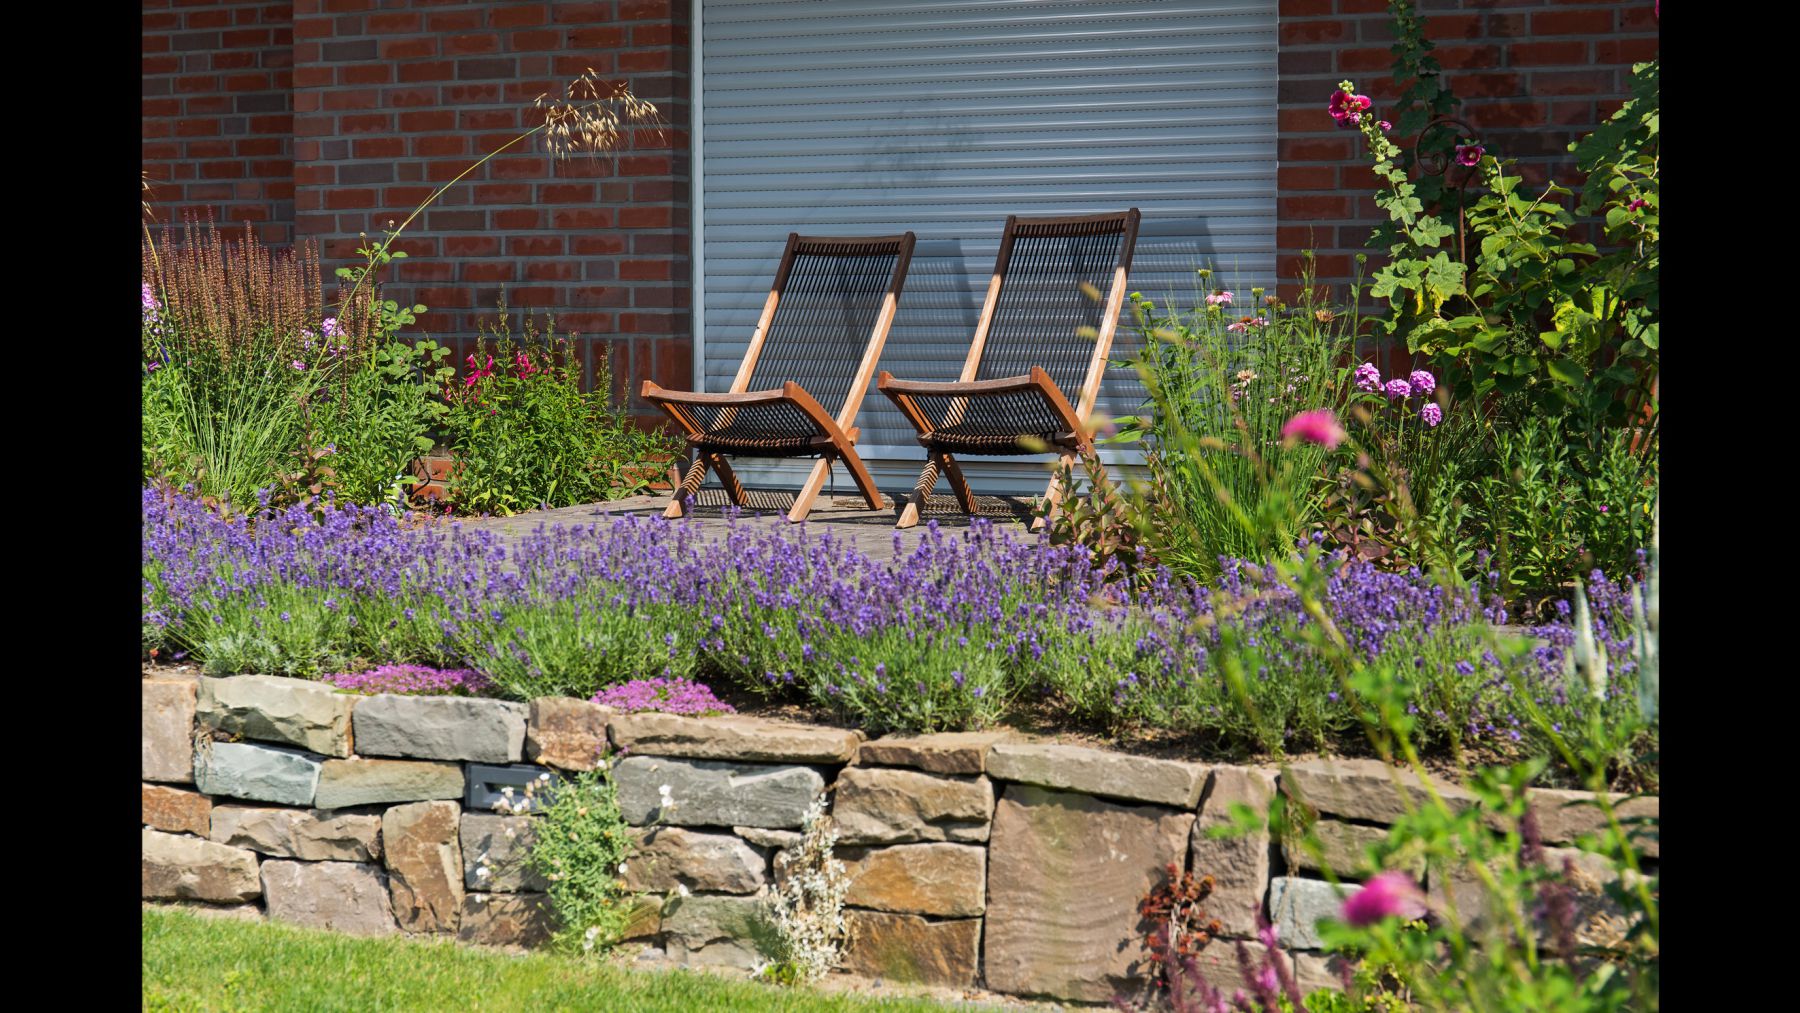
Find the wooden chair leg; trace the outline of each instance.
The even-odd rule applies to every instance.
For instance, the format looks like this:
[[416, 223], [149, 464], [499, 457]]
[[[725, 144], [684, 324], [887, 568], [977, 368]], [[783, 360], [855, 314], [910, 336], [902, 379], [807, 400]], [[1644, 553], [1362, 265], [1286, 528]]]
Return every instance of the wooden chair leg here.
[[809, 513], [814, 502], [830, 475], [831, 458], [822, 456], [815, 464], [806, 481], [803, 485], [787, 515], [788, 522], [797, 523], [804, 520]]
[[936, 484], [939, 468], [937, 454], [931, 454], [896, 524], [896, 528], [910, 528], [918, 523], [921, 511], [929, 494]]
[[1042, 514], [1034, 519], [1030, 527], [1030, 531], [1040, 531], [1046, 526], [1047, 520], [1057, 509], [1066, 490], [1062, 488], [1061, 476], [1064, 468], [1072, 469], [1075, 463], [1075, 452], [1065, 450], [1059, 455], [1058, 466], [1047, 487], [1044, 496], [1045, 509]]
[[885, 504], [884, 498], [877, 487], [874, 479], [852, 447], [844, 446], [838, 449], [842, 460], [871, 510], [881, 510]]
[[978, 508], [973, 494], [958, 464], [949, 453], [939, 454], [940, 466], [962, 510], [972, 516], [978, 513]]
[[707, 455], [712, 468], [718, 475], [732, 503], [741, 507], [745, 504], [747, 498], [743, 487], [723, 454], [714, 453]]
[[670, 519], [682, 517], [686, 512], [686, 504], [697, 492], [703, 482], [709, 466], [708, 455], [703, 453], [698, 455], [680, 484], [675, 490], [663, 516]]

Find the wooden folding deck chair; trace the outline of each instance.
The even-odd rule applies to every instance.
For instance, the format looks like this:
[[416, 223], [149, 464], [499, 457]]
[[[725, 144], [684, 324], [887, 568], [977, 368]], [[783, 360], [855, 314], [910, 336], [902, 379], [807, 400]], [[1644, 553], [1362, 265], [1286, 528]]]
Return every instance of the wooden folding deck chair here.
[[[1123, 299], [1140, 216], [1136, 208], [1123, 213], [1074, 217], [1008, 218], [984, 304], [959, 382], [902, 381], [883, 370], [876, 385], [912, 423], [929, 458], [896, 527], [913, 526], [942, 470], [964, 512], [976, 513], [975, 501], [953, 455], [1007, 455], [1056, 452], [1065, 465], [1092, 446], [1085, 426], [1099, 393]], [[1053, 510], [1063, 494], [1054, 476], [1044, 495]], [[1103, 304], [1088, 293], [1106, 291]]]
[[735, 379], [727, 393], [671, 392], [646, 379], [640, 396], [665, 410], [680, 426], [695, 457], [663, 516], [681, 517], [709, 469], [716, 470], [733, 504], [744, 505], [745, 492], [725, 457], [820, 457], [787, 515], [790, 522], [804, 519], [828, 478], [833, 460], [843, 461], [872, 510], [884, 504], [871, 476], [853, 448], [860, 431], [852, 426], [889, 332], [915, 243], [915, 234], [869, 238], [807, 237], [790, 234], [771, 289]]

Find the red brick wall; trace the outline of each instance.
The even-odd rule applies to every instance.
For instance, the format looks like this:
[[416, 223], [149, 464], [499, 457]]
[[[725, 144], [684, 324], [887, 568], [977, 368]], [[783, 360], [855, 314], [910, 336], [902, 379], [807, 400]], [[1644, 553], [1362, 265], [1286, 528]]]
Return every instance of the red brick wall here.
[[[1629, 97], [1627, 82], [1631, 65], [1658, 55], [1658, 28], [1651, 0], [1421, 0], [1419, 7], [1449, 88], [1463, 100], [1459, 116], [1479, 131], [1490, 154], [1521, 160], [1518, 170], [1529, 183], [1573, 182], [1573, 164], [1566, 145], [1591, 131]], [[1374, 182], [1357, 133], [1337, 128], [1325, 109], [1336, 82], [1348, 78], [1374, 100], [1374, 113], [1385, 119], [1403, 87], [1392, 81], [1392, 24], [1385, 0], [1280, 0], [1278, 199], [1278, 272], [1285, 283], [1295, 278], [1301, 249], [1316, 250], [1320, 281], [1349, 281], [1355, 253], [1365, 251], [1372, 226], [1383, 217], [1373, 202]]]
[[378, 237], [386, 221], [403, 219], [438, 187], [532, 125], [532, 100], [561, 90], [586, 69], [627, 81], [636, 95], [657, 104], [667, 125], [662, 137], [640, 129], [617, 158], [553, 162], [539, 136], [512, 148], [451, 188], [407, 229], [397, 246], [410, 256], [391, 275], [389, 292], [431, 307], [420, 323], [433, 336], [467, 341], [479, 318], [492, 318], [503, 287], [511, 307], [554, 312], [559, 333], [578, 332], [590, 364], [605, 351], [620, 389], [645, 376], [680, 387], [691, 382], [688, 84], [689, 52], [688, 3], [668, 0], [604, 0], [600, 2], [438, 2], [415, 0], [299, 0], [294, 14], [296, 231], [319, 238], [331, 265], [354, 261], [359, 231]]
[[144, 0], [143, 11], [142, 165], [152, 187], [148, 196], [156, 221], [179, 223], [187, 211], [204, 215], [209, 208], [224, 226], [254, 222], [260, 239], [277, 244], [292, 241], [294, 210], [291, 95], [292, 4], [239, 0]]

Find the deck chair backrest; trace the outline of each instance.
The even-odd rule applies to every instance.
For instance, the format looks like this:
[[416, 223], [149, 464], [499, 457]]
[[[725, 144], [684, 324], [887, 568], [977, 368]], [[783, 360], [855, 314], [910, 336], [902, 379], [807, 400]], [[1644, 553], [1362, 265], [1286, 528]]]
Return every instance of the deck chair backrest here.
[[[977, 331], [963, 380], [984, 380], [1023, 375], [1036, 365], [1043, 368], [1066, 397], [1085, 414], [1095, 398], [1121, 306], [1140, 215], [1133, 209], [1119, 214], [1055, 218], [1008, 218], [996, 264], [997, 293], [990, 290], [991, 307]], [[1099, 294], [1097, 299], [1083, 289], [1084, 284]]]
[[800, 382], [825, 410], [840, 418], [852, 417], [871, 379], [881, 342], [893, 317], [914, 244], [911, 232], [901, 236], [868, 238], [810, 238], [791, 233], [762, 317], [732, 391], [773, 389], [788, 381]]

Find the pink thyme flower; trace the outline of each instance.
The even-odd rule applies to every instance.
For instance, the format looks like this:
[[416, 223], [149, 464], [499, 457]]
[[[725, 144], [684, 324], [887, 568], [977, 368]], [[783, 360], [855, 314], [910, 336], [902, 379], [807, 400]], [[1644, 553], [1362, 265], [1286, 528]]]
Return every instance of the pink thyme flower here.
[[1330, 409], [1322, 408], [1296, 414], [1284, 425], [1281, 434], [1284, 439], [1296, 439], [1324, 446], [1328, 449], [1335, 449], [1347, 435]]
[[1385, 393], [1391, 399], [1403, 399], [1409, 397], [1413, 392], [1411, 386], [1406, 380], [1395, 379], [1388, 382], [1385, 386]]
[[1365, 362], [1358, 367], [1354, 374], [1357, 388], [1364, 391], [1376, 392], [1382, 389], [1382, 383], [1378, 369], [1373, 363]]
[[1205, 297], [1206, 303], [1210, 306], [1227, 306], [1231, 305], [1233, 297], [1233, 292], [1226, 290], [1220, 290]]
[[1428, 402], [1419, 410], [1419, 417], [1430, 427], [1436, 427], [1442, 420], [1442, 410], [1437, 404]]
[[1364, 884], [1362, 889], [1344, 901], [1341, 913], [1343, 920], [1354, 926], [1364, 927], [1394, 916], [1409, 920], [1424, 916], [1426, 909], [1423, 896], [1414, 882], [1402, 872], [1391, 871], [1379, 874]]
[[1413, 392], [1423, 396], [1428, 396], [1432, 394], [1436, 386], [1435, 377], [1427, 370], [1415, 370], [1409, 376], [1410, 384]]
[[303, 371], [307, 368], [305, 363], [299, 360], [295, 360], [290, 364], [293, 369], [299, 371]]
[[1333, 93], [1327, 110], [1340, 128], [1349, 128], [1360, 122], [1362, 112], [1372, 107], [1372, 101], [1367, 97], [1353, 94], [1341, 88]]
[[1472, 145], [1457, 145], [1455, 151], [1455, 160], [1457, 164], [1467, 167], [1473, 167], [1479, 164], [1485, 152], [1484, 146], [1477, 144]]

